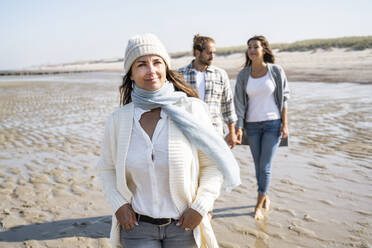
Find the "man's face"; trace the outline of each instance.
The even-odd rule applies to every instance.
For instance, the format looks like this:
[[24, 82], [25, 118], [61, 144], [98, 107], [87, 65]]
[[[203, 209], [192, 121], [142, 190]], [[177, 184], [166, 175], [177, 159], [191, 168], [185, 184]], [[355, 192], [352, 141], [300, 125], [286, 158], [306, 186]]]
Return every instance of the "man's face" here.
[[215, 43], [211, 43], [211, 42], [207, 44], [202, 52], [198, 51], [196, 51], [196, 56], [195, 58], [200, 64], [208, 66], [211, 65], [214, 58], [216, 52]]

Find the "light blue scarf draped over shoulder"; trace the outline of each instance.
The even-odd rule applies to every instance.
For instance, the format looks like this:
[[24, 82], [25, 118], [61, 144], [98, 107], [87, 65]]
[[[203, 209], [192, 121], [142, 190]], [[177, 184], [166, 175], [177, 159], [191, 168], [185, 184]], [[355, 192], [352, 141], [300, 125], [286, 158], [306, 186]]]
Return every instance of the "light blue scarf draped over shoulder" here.
[[174, 87], [172, 83], [166, 82], [163, 87], [155, 91], [150, 91], [142, 89], [133, 84], [134, 86], [131, 96], [134, 105], [144, 109], [151, 109], [161, 107], [176, 125], [190, 141], [194, 145], [214, 161], [223, 175], [224, 179], [224, 184], [227, 191], [230, 191], [241, 183], [240, 178], [240, 171], [239, 166], [235, 158], [230, 149], [222, 137], [218, 133], [203, 126], [198, 123], [194, 116], [181, 107], [174, 104], [182, 100], [188, 101], [187, 95], [183, 92], [179, 91], [175, 91]]

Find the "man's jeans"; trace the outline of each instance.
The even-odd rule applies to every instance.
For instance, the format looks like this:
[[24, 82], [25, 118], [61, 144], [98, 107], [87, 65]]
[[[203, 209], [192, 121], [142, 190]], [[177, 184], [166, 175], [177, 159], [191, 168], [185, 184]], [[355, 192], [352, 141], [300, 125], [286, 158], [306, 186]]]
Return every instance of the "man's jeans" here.
[[258, 187], [258, 192], [262, 194], [267, 194], [270, 182], [271, 170], [271, 165], [273, 157], [279, 145], [281, 139], [280, 134], [281, 120], [279, 119], [277, 120], [273, 120], [258, 122], [250, 122], [246, 123], [246, 127], [247, 137], [250, 148], [254, 161], [255, 166], [256, 176]]
[[195, 242], [192, 229], [188, 231], [176, 225], [177, 221], [175, 221], [168, 225], [164, 226], [159, 226], [145, 222], [139, 221], [139, 225], [131, 229], [127, 230], [121, 228], [121, 244], [126, 248], [175, 248], [173, 247], [182, 248], [196, 248], [197, 246]]

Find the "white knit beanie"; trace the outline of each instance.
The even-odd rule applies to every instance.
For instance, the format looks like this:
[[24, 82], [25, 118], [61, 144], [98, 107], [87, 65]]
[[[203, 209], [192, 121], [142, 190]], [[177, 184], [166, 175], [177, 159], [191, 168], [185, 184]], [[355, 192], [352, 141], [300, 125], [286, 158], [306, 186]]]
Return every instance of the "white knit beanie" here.
[[170, 67], [170, 57], [161, 41], [155, 35], [150, 33], [145, 33], [147, 34], [137, 35], [130, 38], [127, 45], [124, 58], [124, 75], [126, 75], [130, 69], [134, 61], [138, 58], [145, 55], [157, 55], [163, 58], [169, 69]]

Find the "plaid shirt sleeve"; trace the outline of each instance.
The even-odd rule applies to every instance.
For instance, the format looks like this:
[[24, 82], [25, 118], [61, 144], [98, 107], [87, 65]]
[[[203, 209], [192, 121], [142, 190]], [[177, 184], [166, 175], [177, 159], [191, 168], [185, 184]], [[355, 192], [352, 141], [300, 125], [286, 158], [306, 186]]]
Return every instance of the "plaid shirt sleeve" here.
[[223, 118], [225, 123], [229, 124], [237, 121], [237, 117], [235, 111], [233, 100], [233, 96], [229, 79], [227, 74], [224, 70], [222, 74], [222, 79], [224, 83], [224, 87], [222, 97], [221, 106], [221, 110]]
[[192, 65], [191, 63], [185, 67], [179, 68], [178, 72], [181, 73], [185, 81], [195, 87], [196, 81], [194, 73], [192, 69]]

